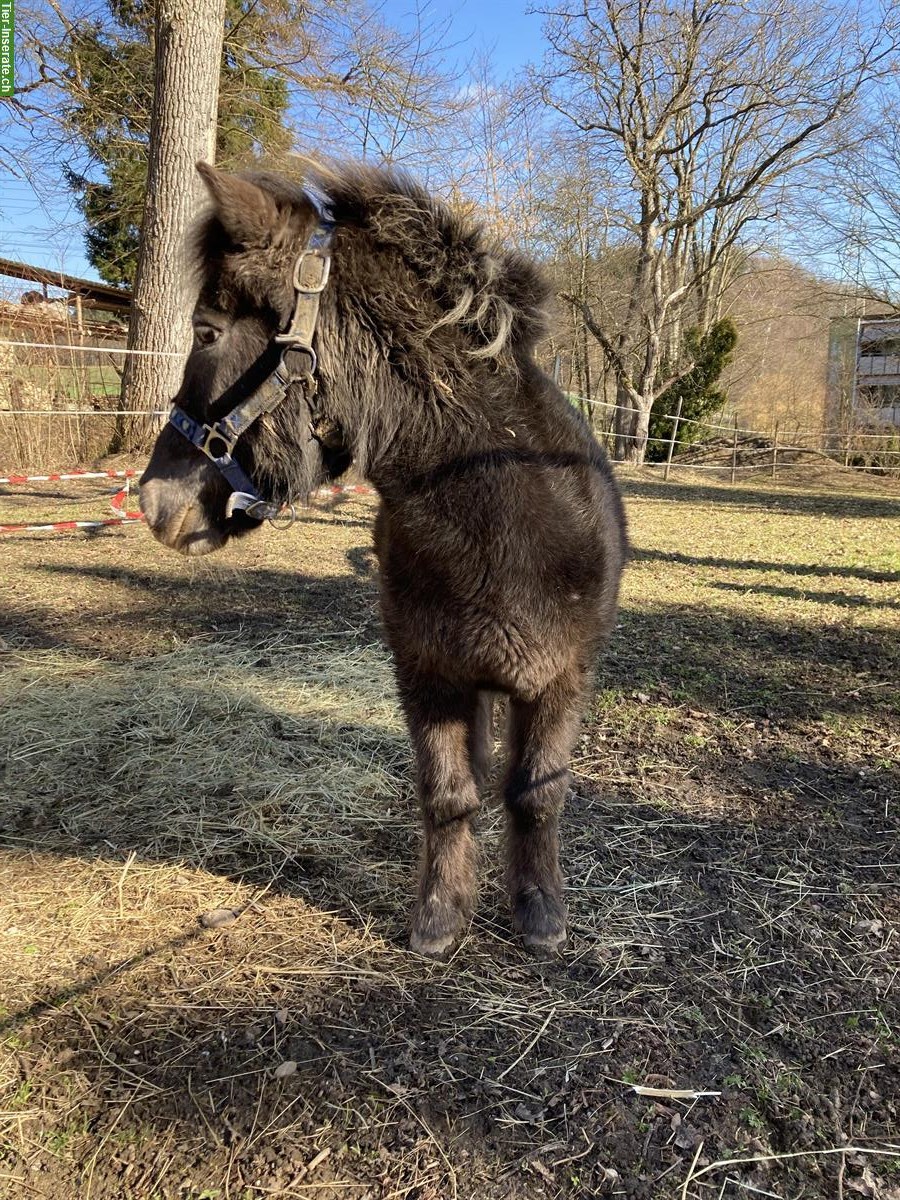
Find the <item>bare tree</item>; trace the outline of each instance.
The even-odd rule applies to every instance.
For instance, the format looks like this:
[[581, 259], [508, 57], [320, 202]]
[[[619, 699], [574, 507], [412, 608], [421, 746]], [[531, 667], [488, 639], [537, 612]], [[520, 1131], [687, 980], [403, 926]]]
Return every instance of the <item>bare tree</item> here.
[[544, 11], [550, 50], [542, 70], [533, 76], [541, 96], [562, 117], [560, 131], [602, 170], [611, 243], [634, 247], [626, 306], [609, 306], [601, 295], [566, 294], [602, 347], [616, 378], [619, 411], [617, 456], [643, 462], [652, 402], [694, 365], [680, 357], [682, 323], [687, 312], [697, 324], [713, 319], [721, 296], [739, 266], [749, 232], [773, 212], [776, 186], [836, 151], [832, 130], [851, 113], [868, 81], [889, 66], [895, 42], [886, 18], [865, 27], [856, 6], [809, 6], [797, 0], [779, 0], [761, 9], [733, 0], [570, 0], [558, 9]]
[[533, 253], [540, 252], [536, 240], [540, 235], [539, 195], [546, 151], [532, 111], [514, 85], [494, 79], [490, 60], [481, 55], [470, 67], [465, 88], [460, 91], [465, 103], [459, 113], [454, 134], [455, 147], [452, 156], [445, 155], [442, 178], [435, 172], [431, 182], [446, 192], [451, 203], [478, 214], [502, 240]]
[[[446, 135], [465, 103], [458, 86], [459, 72], [447, 46], [448, 19], [435, 14], [428, 0], [419, 0], [396, 28], [385, 21], [378, 0], [325, 0], [311, 7], [302, 0], [227, 0], [219, 96], [218, 155], [231, 169], [262, 160], [272, 167], [291, 170], [285, 154], [290, 149], [361, 153], [394, 162], [415, 159], [419, 173], [430, 164], [446, 165]], [[123, 279], [133, 273], [134, 233], [143, 208], [153, 87], [153, 32], [156, 1], [135, 5], [129, 0], [25, 0], [17, 9], [20, 88], [12, 104], [0, 110], [0, 128], [17, 123], [29, 150], [18, 161], [38, 190], [57, 196], [61, 186], [98, 203], [82, 205], [91, 259], [99, 256], [114, 274], [124, 262]]]
[[[422, 174], [446, 160], [448, 131], [466, 106], [466, 99], [458, 94], [459, 67], [447, 61], [451, 19], [445, 14], [437, 15], [429, 0], [415, 0], [403, 31], [385, 24], [377, 8], [373, 10], [366, 0], [355, 0], [349, 8], [340, 42], [343, 58], [351, 64], [339, 73], [339, 87], [327, 92], [303, 87], [302, 74], [296, 81], [313, 100], [320, 120], [312, 140], [337, 136], [337, 149], [345, 154], [349, 146], [364, 157], [395, 164], [415, 160], [417, 173]], [[334, 103], [339, 95], [343, 103]]]
[[840, 158], [827, 190], [820, 187], [814, 211], [822, 232], [821, 244], [827, 245], [833, 260], [837, 251], [840, 274], [854, 301], [854, 311], [861, 316], [870, 310], [900, 312], [900, 261], [896, 250], [900, 241], [900, 135], [896, 120], [899, 74], [888, 80], [850, 132], [850, 143]]
[[158, 0], [156, 27], [156, 64], [147, 192], [127, 349], [138, 352], [128, 359], [123, 386], [123, 408], [165, 409], [178, 389], [183, 366], [181, 355], [188, 350], [190, 339], [190, 312], [194, 299], [182, 258], [186, 232], [196, 213], [200, 189], [195, 163], [214, 156], [220, 58], [224, 25], [224, 0]]

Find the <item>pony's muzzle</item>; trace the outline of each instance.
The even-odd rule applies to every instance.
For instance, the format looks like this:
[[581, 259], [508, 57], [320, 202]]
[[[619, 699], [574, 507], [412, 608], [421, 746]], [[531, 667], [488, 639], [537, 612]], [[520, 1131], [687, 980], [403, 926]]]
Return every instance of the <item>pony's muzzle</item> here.
[[159, 480], [141, 481], [140, 496], [140, 506], [151, 532], [155, 538], [168, 548], [193, 556], [209, 553], [221, 547], [227, 536], [209, 520], [201, 504], [194, 500], [172, 505], [172, 497], [165, 497], [166, 485]]
[[185, 554], [200, 555], [218, 549], [227, 539], [224, 511], [227, 486], [209, 462], [192, 449], [185, 455], [178, 433], [163, 430], [147, 467], [140, 479], [140, 506], [154, 537], [164, 545]]

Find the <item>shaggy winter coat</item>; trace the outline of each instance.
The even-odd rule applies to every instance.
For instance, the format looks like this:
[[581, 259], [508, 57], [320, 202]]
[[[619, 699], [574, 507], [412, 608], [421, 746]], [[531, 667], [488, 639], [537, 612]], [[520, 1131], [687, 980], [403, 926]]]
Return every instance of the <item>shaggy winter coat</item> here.
[[[568, 785], [568, 762], [595, 657], [613, 626], [625, 541], [623, 511], [609, 465], [585, 423], [534, 360], [536, 344], [546, 331], [547, 286], [537, 268], [520, 254], [497, 246], [479, 225], [435, 200], [403, 176], [367, 167], [310, 167], [306, 186], [318, 189], [335, 221], [330, 279], [322, 297], [315, 342], [318, 357], [317, 394], [296, 393], [242, 437], [235, 453], [262, 492], [285, 501], [306, 493], [353, 462], [377, 490], [380, 502], [375, 531], [384, 626], [415, 751], [424, 843], [411, 943], [422, 954], [444, 954], [458, 939], [473, 908], [476, 881], [473, 821], [489, 768], [492, 696], [508, 697], [508, 758], [503, 793], [508, 813], [507, 872], [514, 923], [529, 946], [552, 950], [566, 939], [557, 823]], [[292, 266], [318, 221], [305, 189], [267, 172], [235, 176], [201, 168], [214, 205], [197, 230], [194, 255], [201, 283], [195, 321], [198, 336], [177, 402], [199, 420], [218, 418], [272, 370], [279, 354], [271, 338], [289, 322], [294, 300]], [[211, 464], [171, 428], [162, 433], [142, 484], [142, 503], [155, 536], [175, 548], [202, 554], [255, 525], [244, 516], [224, 517], [228, 488]]]

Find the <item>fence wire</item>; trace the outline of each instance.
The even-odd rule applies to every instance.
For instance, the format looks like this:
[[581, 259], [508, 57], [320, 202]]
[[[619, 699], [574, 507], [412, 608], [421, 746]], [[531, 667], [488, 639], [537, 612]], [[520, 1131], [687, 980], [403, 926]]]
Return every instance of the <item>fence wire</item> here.
[[[680, 424], [695, 424], [711, 430], [718, 430], [731, 434], [737, 433], [762, 439], [772, 437], [772, 433], [731, 425], [723, 425], [696, 418], [691, 418], [672, 413], [658, 414], [658, 419], [676, 421]], [[894, 433], [878, 433], [854, 429], [825, 428], [816, 431], [817, 437], [845, 437], [849, 436], [891, 440], [900, 440], [900, 430]], [[633, 412], [633, 407], [577, 396], [570, 393], [569, 397], [572, 402], [618, 411]], [[790, 448], [786, 444], [778, 448]], [[669, 438], [659, 439], [668, 442]]]
[[[81, 341], [30, 341], [19, 338], [0, 338], [0, 431], [4, 437], [4, 455], [15, 454], [17, 470], [52, 468], [61, 461], [86, 461], [103, 455], [103, 442], [115, 432], [112, 423], [126, 419], [165, 418], [165, 410], [104, 408], [102, 402], [120, 394], [121, 372], [110, 359], [132, 356], [187, 357], [177, 352], [134, 350], [108, 343], [86, 344]], [[609, 443], [642, 442], [648, 445], [678, 447], [674, 435], [682, 425], [734, 438], [736, 448], [747, 454], [748, 445], [737, 446], [737, 437], [762, 442], [759, 453], [773, 456], [769, 462], [739, 463], [733, 450], [732, 462], [710, 463], [685, 461], [684, 455], [672, 458], [670, 469], [757, 471], [777, 468], [777, 455], [818, 454], [849, 470], [900, 471], [892, 462], [849, 462], [850, 457], [894, 456], [890, 446], [881, 451], [877, 443], [897, 443], [900, 447], [900, 434], [859, 429], [823, 429], [808, 433], [797, 430], [783, 442], [773, 433], [669, 412], [658, 417], [673, 424], [673, 436], [643, 438], [637, 434], [598, 429], [595, 433]], [[569, 394], [571, 402], [597, 410], [634, 412], [632, 406]], [[56, 351], [56, 362], [23, 362], [14, 352], [19, 351]], [[16, 431], [15, 421], [19, 418], [34, 419], [38, 424], [25, 435]], [[60, 398], [57, 407], [29, 404], [43, 393]], [[59, 361], [64, 355], [95, 356], [93, 361]], [[791, 469], [814, 468], [816, 464], [791, 462]], [[76, 402], [79, 398], [97, 401], [90, 408]], [[692, 443], [702, 454], [703, 441]], [[667, 465], [661, 462], [644, 464], [653, 467]], [[82, 428], [82, 419], [91, 424]]]

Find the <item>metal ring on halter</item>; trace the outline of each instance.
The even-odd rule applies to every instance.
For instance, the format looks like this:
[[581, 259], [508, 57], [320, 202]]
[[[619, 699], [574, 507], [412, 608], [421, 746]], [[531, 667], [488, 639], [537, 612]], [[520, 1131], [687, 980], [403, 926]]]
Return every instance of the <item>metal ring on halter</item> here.
[[287, 530], [296, 522], [297, 518], [295, 506], [291, 503], [285, 504], [276, 516], [268, 518], [268, 523], [274, 528], [280, 530]]
[[[308, 247], [300, 253], [295, 261], [293, 273], [293, 287], [297, 293], [313, 294], [321, 293], [327, 284], [330, 272], [331, 259], [326, 247]], [[313, 279], [303, 278], [304, 268], [310, 263], [314, 264]], [[318, 274], [314, 274], [317, 268]]]

